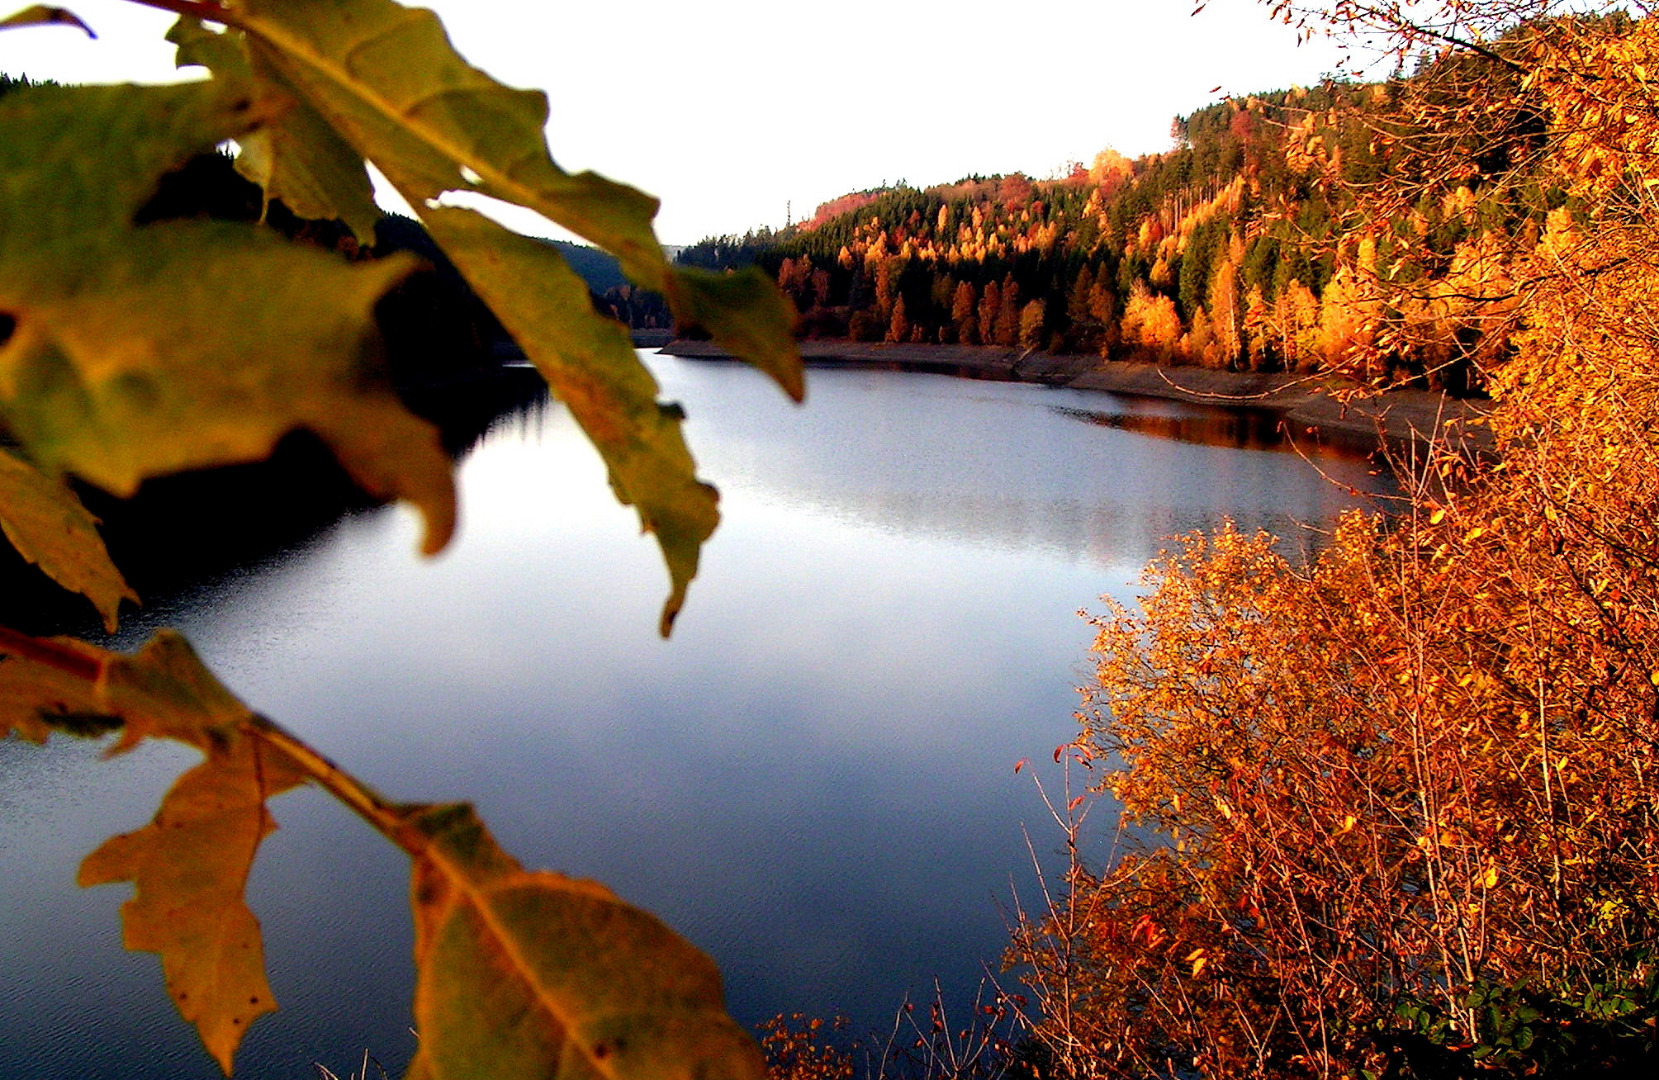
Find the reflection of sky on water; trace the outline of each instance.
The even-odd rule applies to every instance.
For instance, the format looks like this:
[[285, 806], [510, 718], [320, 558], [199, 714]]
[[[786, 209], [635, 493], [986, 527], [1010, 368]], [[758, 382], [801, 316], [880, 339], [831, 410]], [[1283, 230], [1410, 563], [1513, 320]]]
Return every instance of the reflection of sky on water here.
[[[1288, 533], [1297, 521], [1326, 521], [1348, 499], [1291, 455], [1167, 441], [1079, 421], [1065, 410], [1111, 410], [1113, 398], [1032, 387], [850, 371], [814, 371], [809, 408], [797, 411], [747, 369], [659, 360], [666, 396], [686, 402], [702, 472], [722, 486], [725, 517], [671, 643], [654, 635], [666, 575], [632, 514], [609, 501], [599, 463], [556, 406], [511, 420], [465, 463], [463, 535], [450, 553], [422, 566], [412, 518], [399, 510], [353, 516], [279, 563], [142, 618], [179, 624], [242, 695], [396, 798], [473, 797], [506, 846], [528, 863], [599, 878], [662, 915], [721, 961], [736, 1015], [749, 1024], [779, 1010], [844, 1011], [865, 1027], [883, 1026], [906, 991], [925, 992], [933, 975], [968, 989], [1005, 939], [996, 903], [1029, 877], [1020, 826], [1030, 821], [1038, 850], [1052, 848], [1031, 783], [1011, 767], [1067, 739], [1090, 632], [1075, 613], [1107, 589], [1121, 593], [1167, 534], [1217, 524], [1223, 515]], [[179, 754], [146, 752], [112, 767], [5, 746], [1, 891], [0, 1075], [211, 1076], [214, 1070], [168, 1013], [151, 958], [115, 955], [117, 890], [72, 891], [73, 864], [108, 828], [140, 824]], [[404, 870], [397, 856], [317, 796], [302, 792], [277, 802], [281, 822], [253, 882], [283, 1012], [255, 1026], [242, 1067], [249, 1076], [308, 1076], [313, 1059], [342, 1071], [369, 1045], [390, 1067], [407, 1053], [408, 938]], [[122, 1042], [108, 1039], [87, 987], [114, 998]], [[1362, 462], [1334, 461], [1347, 483], [1366, 478]]]

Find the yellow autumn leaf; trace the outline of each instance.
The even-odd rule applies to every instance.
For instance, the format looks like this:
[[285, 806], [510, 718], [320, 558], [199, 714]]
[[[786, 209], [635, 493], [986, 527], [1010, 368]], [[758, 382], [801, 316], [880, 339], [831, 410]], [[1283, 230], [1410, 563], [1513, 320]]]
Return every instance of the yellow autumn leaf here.
[[718, 524], [717, 492], [696, 478], [694, 464], [681, 433], [682, 413], [657, 401], [658, 384], [634, 353], [626, 328], [593, 312], [586, 286], [553, 247], [515, 234], [470, 209], [429, 209], [425, 217], [432, 232], [470, 284], [497, 315], [583, 429], [606, 462], [612, 487], [620, 501], [637, 507], [643, 527], [657, 536], [671, 576], [671, 592], [661, 616], [661, 631], [666, 637], [697, 568], [701, 546]]
[[184, 774], [165, 796], [151, 825], [109, 839], [82, 862], [77, 881], [84, 886], [132, 881], [135, 894], [122, 907], [123, 941], [128, 949], [159, 953], [169, 993], [182, 1017], [196, 1026], [208, 1051], [229, 1076], [234, 1052], [252, 1019], [277, 1007], [266, 978], [259, 923], [242, 897], [259, 844], [275, 827], [265, 800], [301, 783], [305, 777], [281, 753], [256, 739], [240, 736], [210, 750], [207, 761]]
[[22, 649], [36, 644], [35, 640], [9, 630], [0, 630], [0, 721], [0, 739], [12, 734], [35, 743], [43, 742], [54, 729], [80, 735], [98, 735], [120, 727], [120, 723], [95, 692], [94, 679], [106, 654], [94, 647], [69, 638], [46, 639], [45, 646], [79, 658], [84, 672], [77, 675], [28, 655]]
[[209, 752], [225, 745], [237, 728], [253, 719], [253, 713], [207, 670], [183, 636], [172, 630], [159, 631], [134, 654], [104, 653], [96, 688], [100, 703], [123, 721], [123, 737], [116, 750], [126, 750], [145, 737], [168, 737]]
[[165, 796], [150, 826], [108, 840], [84, 860], [77, 879], [83, 886], [131, 881], [136, 891], [122, 909], [123, 939], [128, 948], [159, 953], [169, 992], [182, 1016], [196, 1026], [207, 1050], [229, 1074], [234, 1051], [251, 1020], [275, 1006], [266, 978], [258, 924], [242, 897], [260, 841], [274, 828], [265, 800], [304, 781], [305, 773], [281, 750], [249, 735], [253, 714], [213, 678], [178, 634], [163, 631], [132, 656], [110, 652], [68, 639], [35, 639], [0, 630], [0, 723], [32, 738], [52, 728], [90, 736], [121, 728], [124, 747], [145, 736], [172, 737], [203, 750], [206, 760], [182, 776]]
[[77, 496], [61, 482], [46, 476], [11, 453], [0, 450], [0, 527], [17, 552], [64, 588], [86, 595], [102, 616], [107, 630], [114, 632], [121, 600], [139, 600], [111, 560], [97, 528], [97, 520], [84, 507]]
[[164, 630], [131, 656], [103, 650], [68, 639], [34, 639], [0, 629], [0, 724], [33, 738], [52, 728], [89, 736], [120, 728], [123, 748], [143, 737], [170, 737], [201, 749], [206, 759], [174, 783], [149, 826], [108, 840], [84, 860], [77, 879], [82, 886], [131, 881], [136, 890], [122, 909], [123, 941], [129, 949], [159, 953], [169, 993], [183, 1018], [196, 1026], [207, 1050], [229, 1074], [234, 1052], [250, 1021], [275, 1007], [265, 973], [259, 925], [242, 897], [260, 841], [275, 827], [264, 805], [269, 798], [304, 781], [306, 773], [279, 748], [251, 735], [253, 714], [211, 675], [180, 635]]
[[[123, 936], [129, 948], [159, 953], [171, 997], [226, 1072], [248, 1023], [276, 1006], [265, 976], [259, 926], [242, 896], [260, 841], [274, 828], [265, 801], [311, 777], [326, 785], [413, 857], [417, 976], [415, 1011], [422, 1046], [409, 1075], [439, 1080], [524, 1075], [759, 1080], [765, 1068], [752, 1039], [726, 1014], [719, 974], [711, 960], [649, 914], [620, 900], [601, 885], [525, 869], [498, 848], [468, 806], [399, 807], [384, 801], [271, 722], [257, 717], [215, 680], [179, 635], [164, 631], [131, 656], [68, 641], [33, 639], [0, 628], [0, 720], [30, 737], [60, 726], [86, 735], [124, 727], [123, 747], [139, 737], [169, 737], [199, 747], [206, 759], [172, 786], [150, 826], [108, 840], [82, 862], [81, 885], [132, 881], [135, 896], [123, 906]], [[65, 710], [84, 710], [85, 716], [45, 717], [30, 707], [61, 689]]]

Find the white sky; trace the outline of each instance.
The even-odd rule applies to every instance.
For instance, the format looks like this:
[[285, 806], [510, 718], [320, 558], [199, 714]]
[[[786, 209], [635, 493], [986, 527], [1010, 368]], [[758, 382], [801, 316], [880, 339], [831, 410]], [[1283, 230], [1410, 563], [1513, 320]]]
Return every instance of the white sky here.
[[[1302, 45], [1255, 0], [1216, 0], [1194, 18], [1192, 0], [1047, 0], [1025, 4], [979, 0], [855, 0], [809, 5], [776, 0], [633, 0], [625, 4], [557, 4], [539, 0], [433, 0], [462, 55], [506, 83], [546, 90], [551, 100], [549, 139], [556, 160], [567, 169], [591, 168], [661, 197], [658, 234], [665, 243], [686, 244], [708, 235], [784, 224], [787, 202], [797, 220], [837, 194], [902, 179], [919, 186], [1014, 170], [1042, 178], [1109, 145], [1131, 156], [1168, 147], [1170, 120], [1227, 95], [1312, 83], [1336, 65], [1337, 51], [1323, 39]], [[117, 0], [60, 0], [101, 34], [96, 42], [67, 27], [0, 31], [0, 72], [63, 81], [174, 81], [171, 47], [160, 39], [173, 16]], [[513, 220], [527, 231], [550, 232], [538, 221]]]

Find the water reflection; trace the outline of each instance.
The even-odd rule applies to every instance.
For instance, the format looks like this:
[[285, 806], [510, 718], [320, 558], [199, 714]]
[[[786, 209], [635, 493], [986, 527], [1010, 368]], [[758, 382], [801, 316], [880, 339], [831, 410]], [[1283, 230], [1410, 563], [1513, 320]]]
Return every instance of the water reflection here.
[[[814, 370], [809, 408], [792, 413], [775, 409], [764, 381], [743, 370], [730, 371], [718, 397], [702, 393], [702, 372], [674, 366], [662, 372], [666, 392], [691, 402], [690, 432], [706, 473], [745, 496], [888, 531], [1047, 553], [1109, 567], [1138, 568], [1169, 536], [1233, 519], [1299, 542], [1308, 524], [1327, 521], [1358, 492], [1382, 485], [1367, 457], [1351, 452], [1318, 455], [1326, 481], [1294, 455], [1262, 417], [1233, 418], [1213, 408], [1030, 385], [838, 369]], [[1076, 430], [1079, 417], [1102, 429], [1092, 437]], [[906, 379], [903, 395], [886, 393], [893, 379]]]
[[[1123, 592], [1166, 534], [1234, 519], [1294, 536], [1352, 501], [1292, 455], [1150, 439], [1129, 430], [1078, 423], [1066, 410], [1111, 411], [1110, 398], [1038, 387], [847, 370], [814, 371], [809, 408], [797, 410], [748, 369], [655, 359], [666, 396], [686, 402], [702, 472], [722, 485], [724, 517], [672, 642], [654, 636], [666, 577], [634, 514], [609, 498], [602, 464], [558, 406], [535, 405], [499, 421], [463, 465], [461, 539], [434, 563], [415, 557], [418, 523], [402, 510], [355, 511], [284, 554], [144, 612], [123, 634], [133, 641], [163, 620], [181, 626], [242, 695], [396, 798], [473, 797], [506, 846], [529, 863], [598, 878], [662, 915], [721, 962], [734, 1014], [748, 1024], [781, 1010], [848, 1013], [862, 1029], [884, 1027], [906, 991], [969, 990], [1005, 940], [998, 904], [1027, 873], [1022, 821], [1047, 854], [1041, 807], [1015, 760], [1042, 757], [1067, 736], [1089, 629], [1075, 614], [1103, 591]], [[216, 1073], [165, 1004], [153, 958], [118, 953], [118, 889], [72, 890], [75, 862], [109, 830], [141, 824], [182, 757], [162, 748], [103, 765], [87, 753], [6, 746], [0, 754], [0, 943], [0, 1076], [206, 1077]], [[283, 1011], [254, 1027], [238, 1070], [252, 1076], [311, 1076], [313, 1060], [342, 1072], [368, 1047], [392, 1069], [409, 1052], [406, 869], [394, 852], [317, 795], [297, 792], [276, 802], [281, 824], [251, 882]], [[1364, 462], [1330, 461], [1344, 484], [1369, 482]]]
[[1195, 405], [1156, 400], [1114, 397], [1113, 408], [1108, 410], [1055, 406], [1056, 413], [1087, 423], [1187, 443], [1241, 449], [1288, 452], [1371, 461], [1376, 459], [1375, 440], [1340, 432], [1292, 437], [1281, 413], [1274, 410]]

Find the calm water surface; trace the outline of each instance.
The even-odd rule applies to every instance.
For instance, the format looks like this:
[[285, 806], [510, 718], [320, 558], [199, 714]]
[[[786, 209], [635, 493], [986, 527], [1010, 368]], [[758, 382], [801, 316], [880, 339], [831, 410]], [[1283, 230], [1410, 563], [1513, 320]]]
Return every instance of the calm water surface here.
[[[721, 963], [733, 1014], [750, 1025], [781, 1010], [850, 1015], [859, 1029], [885, 1028], [907, 993], [926, 998], [937, 976], [952, 996], [969, 992], [1006, 940], [1001, 906], [1032, 881], [1022, 825], [1044, 855], [1058, 844], [1020, 759], [1045, 760], [1070, 734], [1091, 633], [1076, 613], [1107, 591], [1123, 597], [1166, 536], [1232, 519], [1291, 538], [1356, 501], [1294, 454], [1259, 449], [1260, 423], [1176, 406], [1021, 385], [838, 369], [812, 373], [809, 408], [796, 409], [748, 369], [650, 357], [669, 397], [686, 403], [702, 473], [722, 487], [724, 517], [671, 642], [654, 634], [666, 576], [632, 514], [610, 502], [601, 466], [558, 406], [506, 418], [462, 466], [463, 530], [454, 548], [433, 562], [415, 557], [416, 522], [399, 508], [356, 514], [279, 558], [150, 607], [123, 631], [133, 643], [157, 625], [177, 625], [239, 694], [396, 799], [473, 799], [506, 847], [528, 864], [598, 878], [666, 919]], [[139, 827], [190, 753], [157, 746], [105, 763], [93, 747], [0, 745], [0, 1078], [208, 1078], [219, 1074], [166, 1002], [155, 957], [121, 951], [117, 915], [126, 887], [74, 888], [76, 862], [111, 832]], [[256, 1023], [238, 1060], [238, 1077], [307, 1078], [318, 1061], [344, 1075], [367, 1047], [394, 1075], [411, 1051], [407, 862], [321, 796], [297, 791], [273, 803], [282, 829], [268, 841], [250, 887], [282, 1011]], [[1374, 486], [1363, 459], [1323, 458], [1320, 466], [1344, 485]]]

